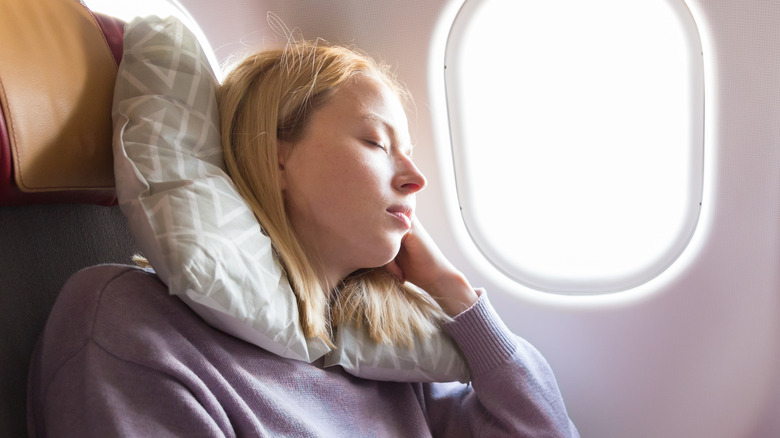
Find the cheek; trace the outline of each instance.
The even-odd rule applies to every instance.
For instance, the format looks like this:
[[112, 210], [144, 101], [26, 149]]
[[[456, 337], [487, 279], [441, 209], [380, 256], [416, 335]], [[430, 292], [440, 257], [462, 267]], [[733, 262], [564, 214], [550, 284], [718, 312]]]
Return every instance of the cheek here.
[[[323, 153], [309, 156], [306, 165], [296, 167], [290, 175], [289, 191], [286, 195], [297, 202], [305, 202], [311, 210], [318, 210], [321, 214], [327, 211], [332, 215], [342, 211], [343, 213], [356, 212], [365, 208], [374, 208], [371, 201], [382, 200], [386, 195], [384, 186], [390, 187], [391, 170], [387, 161], [378, 156], [356, 153], [340, 153], [332, 150], [330, 154]], [[357, 152], [364, 152], [358, 148]]]
[[352, 159], [343, 161], [336, 163], [329, 167], [329, 177], [334, 188], [339, 189], [354, 196], [359, 196], [366, 200], [380, 196], [382, 186], [387, 179], [387, 166], [375, 159], [362, 159], [353, 157]]
[[338, 163], [328, 160], [323, 160], [299, 173], [294, 188], [289, 194], [294, 201], [309, 214], [319, 216], [324, 221], [326, 216], [331, 220], [354, 211], [367, 197], [364, 193], [366, 179], [352, 167], [346, 166], [342, 163]]

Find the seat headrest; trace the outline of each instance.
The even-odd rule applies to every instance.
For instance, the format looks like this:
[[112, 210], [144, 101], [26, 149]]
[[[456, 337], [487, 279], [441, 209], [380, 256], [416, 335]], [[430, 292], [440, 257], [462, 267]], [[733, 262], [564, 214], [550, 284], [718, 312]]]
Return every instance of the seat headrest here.
[[107, 204], [115, 203], [112, 149], [112, 127], [111, 110], [118, 63], [121, 58], [124, 23], [117, 19], [92, 13], [77, 0], [0, 0], [0, 205], [31, 203], [69, 202]]

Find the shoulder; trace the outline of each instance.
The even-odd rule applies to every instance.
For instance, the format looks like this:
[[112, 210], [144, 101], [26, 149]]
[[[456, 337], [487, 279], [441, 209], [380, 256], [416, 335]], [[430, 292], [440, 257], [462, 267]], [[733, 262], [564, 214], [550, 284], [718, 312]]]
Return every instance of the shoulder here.
[[167, 287], [153, 272], [126, 265], [100, 265], [83, 270], [75, 274], [68, 280], [57, 298], [37, 347], [35, 360], [40, 364], [42, 372], [51, 376], [41, 376], [44, 382], [53, 376], [62, 365], [76, 357], [88, 346], [98, 348], [119, 360], [158, 369], [175, 357], [197, 357], [214, 342], [236, 343], [240, 349], [242, 342], [209, 326], [179, 298], [169, 293]]
[[42, 339], [44, 343], [51, 338], [66, 342], [69, 349], [78, 349], [88, 340], [109, 341], [121, 335], [125, 340], [132, 339], [134, 333], [143, 332], [152, 327], [170, 325], [170, 313], [181, 313], [187, 310], [179, 299], [168, 294], [168, 289], [153, 272], [126, 265], [101, 265], [80, 270], [68, 280], [59, 294], [48, 320]]

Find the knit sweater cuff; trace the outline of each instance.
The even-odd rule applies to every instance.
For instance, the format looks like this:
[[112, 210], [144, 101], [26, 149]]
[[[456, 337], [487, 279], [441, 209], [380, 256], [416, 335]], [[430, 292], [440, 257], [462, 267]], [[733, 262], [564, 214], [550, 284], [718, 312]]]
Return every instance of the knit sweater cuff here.
[[470, 308], [455, 317], [453, 321], [445, 327], [456, 342], [465, 357], [473, 376], [487, 372], [508, 361], [518, 348], [517, 338], [509, 330], [500, 318], [490, 303], [484, 290], [479, 290], [480, 296], [477, 302]]

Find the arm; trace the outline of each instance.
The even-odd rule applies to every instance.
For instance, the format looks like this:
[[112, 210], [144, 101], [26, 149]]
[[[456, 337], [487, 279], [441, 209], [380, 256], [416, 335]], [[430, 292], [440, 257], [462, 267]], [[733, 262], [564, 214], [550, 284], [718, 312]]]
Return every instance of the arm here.
[[471, 308], [457, 316], [447, 328], [461, 349], [472, 372], [471, 386], [453, 383], [424, 385], [424, 403], [428, 412], [430, 425], [434, 436], [458, 437], [463, 436], [518, 437], [579, 437], [578, 433], [568, 417], [563, 400], [551, 369], [539, 352], [527, 342], [513, 335], [499, 318], [483, 293], [478, 302]]
[[435, 436], [459, 437], [464, 436], [519, 437], [579, 437], [578, 432], [569, 419], [559, 390], [551, 369], [539, 352], [525, 341], [512, 334], [500, 319], [490, 304], [485, 293], [477, 293], [462, 274], [450, 264], [415, 217], [412, 230], [405, 238], [398, 256], [387, 268], [396, 275], [419, 286], [433, 297], [447, 314], [455, 318], [445, 326], [463, 353], [472, 373], [472, 385], [453, 384], [424, 384], [423, 404], [428, 413], [430, 426]]
[[53, 381], [47, 387], [40, 402], [42, 407], [36, 419], [38, 432], [43, 436], [50, 434], [75, 437], [142, 436], [174, 437], [189, 436], [217, 437], [224, 435], [214, 420], [184, 385], [165, 373], [120, 359], [91, 342], [59, 368]]

